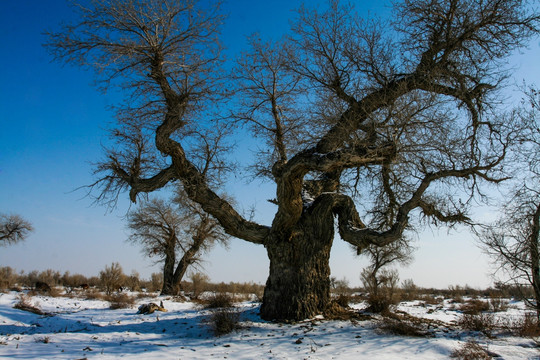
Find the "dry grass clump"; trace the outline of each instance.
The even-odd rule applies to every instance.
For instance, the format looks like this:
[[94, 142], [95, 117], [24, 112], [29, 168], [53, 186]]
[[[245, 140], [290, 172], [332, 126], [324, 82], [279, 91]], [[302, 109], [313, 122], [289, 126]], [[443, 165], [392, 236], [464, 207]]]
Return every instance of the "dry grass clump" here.
[[205, 308], [209, 309], [222, 308], [232, 308], [234, 304], [233, 298], [229, 295], [224, 293], [216, 293], [204, 300], [202, 302]]
[[429, 333], [422, 329], [422, 328], [411, 322], [401, 319], [392, 318], [388, 317], [384, 317], [382, 322], [379, 327], [382, 330], [387, 333], [400, 336], [421, 337], [429, 336]]
[[51, 342], [50, 337], [48, 336], [42, 336], [44, 337], [39, 337], [34, 339], [35, 342], [38, 343], [42, 343], [47, 344]]
[[469, 299], [459, 307], [459, 310], [463, 312], [465, 314], [473, 315], [477, 315], [483, 312], [491, 310], [490, 309], [490, 304], [487, 302], [477, 299]]
[[403, 312], [394, 313], [390, 312], [386, 312], [379, 326], [382, 331], [395, 335], [417, 337], [425, 337], [432, 336], [432, 334], [428, 329], [431, 327], [437, 327], [442, 325], [436, 321], [432, 320], [419, 318]]
[[240, 328], [239, 323], [240, 316], [238, 312], [233, 308], [221, 308], [212, 312], [209, 322], [214, 335], [219, 336], [227, 334], [239, 328]]
[[444, 298], [439, 296], [435, 296], [431, 294], [425, 294], [423, 295], [418, 297], [418, 300], [422, 301], [425, 305], [438, 305], [444, 302]]
[[450, 357], [455, 358], [461, 360], [487, 360], [492, 359], [492, 356], [488, 353], [489, 352], [476, 342], [471, 340], [465, 343], [460, 347], [456, 349], [451, 353]]
[[133, 306], [135, 302], [135, 298], [126, 294], [120, 293], [116, 294], [107, 295], [104, 299], [110, 302], [110, 309], [122, 309], [129, 308], [133, 307]]
[[19, 297], [19, 301], [13, 306], [13, 308], [33, 313], [39, 315], [48, 315], [48, 314], [32, 304], [27, 296], [23, 294], [22, 293]]
[[106, 295], [102, 292], [95, 288], [90, 288], [90, 289], [84, 292], [84, 298], [88, 300], [107, 300], [107, 299]]

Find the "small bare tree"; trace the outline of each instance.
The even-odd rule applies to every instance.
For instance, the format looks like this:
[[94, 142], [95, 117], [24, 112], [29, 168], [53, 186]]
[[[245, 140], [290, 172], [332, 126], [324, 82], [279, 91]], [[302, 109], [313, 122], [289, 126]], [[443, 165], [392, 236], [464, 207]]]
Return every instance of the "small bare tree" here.
[[[175, 295], [180, 291], [181, 282], [189, 267], [200, 262], [202, 253], [206, 252], [217, 242], [226, 243], [227, 237], [218, 222], [183, 195], [179, 194], [172, 203], [159, 199], [154, 199], [142, 204], [138, 209], [128, 215], [128, 226], [132, 232], [128, 240], [133, 243], [142, 245], [144, 254], [150, 257], [159, 257], [158, 261], [163, 263], [163, 279], [162, 294]], [[177, 261], [179, 254], [181, 258]]]
[[529, 305], [536, 310], [538, 319], [540, 322], [540, 155], [540, 93], [532, 87], [527, 94], [524, 106], [518, 114], [522, 119], [525, 126], [520, 133], [515, 150], [516, 156], [512, 158], [516, 176], [502, 206], [501, 216], [496, 222], [480, 233], [480, 239], [486, 252], [491, 256], [500, 269], [506, 273], [517, 288], [532, 287], [535, 299], [526, 299]]
[[369, 246], [363, 254], [368, 256], [371, 264], [362, 271], [360, 277], [365, 289], [369, 292], [368, 302], [370, 306], [369, 310], [373, 312], [382, 312], [388, 310], [388, 307], [397, 301], [396, 296], [396, 291], [399, 279], [399, 275], [397, 270], [389, 268], [392, 265], [398, 264], [407, 265], [413, 260], [412, 253], [413, 249], [407, 240], [403, 239], [385, 247]]
[[34, 230], [32, 225], [27, 221], [18, 215], [9, 215], [0, 213], [0, 246], [4, 246], [14, 244], [22, 241], [26, 239], [30, 232]]

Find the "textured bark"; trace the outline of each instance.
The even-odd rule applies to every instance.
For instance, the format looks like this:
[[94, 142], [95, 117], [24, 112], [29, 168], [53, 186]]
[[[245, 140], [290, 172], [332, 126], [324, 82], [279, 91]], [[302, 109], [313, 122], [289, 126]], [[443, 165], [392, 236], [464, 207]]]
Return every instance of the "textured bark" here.
[[[181, 282], [189, 266], [196, 262], [198, 259], [198, 254], [207, 237], [202, 235], [199, 231], [193, 238], [193, 244], [186, 250], [175, 269], [174, 266], [176, 261], [176, 257], [173, 248], [171, 253], [168, 252], [165, 260], [164, 271], [164, 281], [161, 295], [177, 295], [181, 290]], [[206, 228], [203, 224], [199, 229]], [[208, 220], [204, 223], [207, 224]]]
[[330, 302], [330, 275], [329, 258], [334, 235], [334, 227], [332, 214], [328, 213], [326, 217], [320, 217], [311, 213], [304, 215], [289, 239], [279, 238], [272, 239], [267, 246], [267, 250], [270, 261], [270, 273], [266, 284], [261, 311], [262, 318], [268, 320], [303, 320], [324, 313]]
[[163, 284], [162, 288], [161, 295], [176, 295], [178, 290], [175, 287], [174, 272], [174, 268], [176, 260], [176, 254], [175, 249], [176, 237], [174, 236], [172, 244], [169, 240], [169, 245], [165, 252], [165, 258], [163, 270]]
[[540, 237], [540, 203], [536, 208], [533, 218], [530, 239], [531, 270], [532, 276], [532, 284], [535, 297], [535, 302], [536, 308], [537, 318], [540, 322], [540, 252], [539, 245]]

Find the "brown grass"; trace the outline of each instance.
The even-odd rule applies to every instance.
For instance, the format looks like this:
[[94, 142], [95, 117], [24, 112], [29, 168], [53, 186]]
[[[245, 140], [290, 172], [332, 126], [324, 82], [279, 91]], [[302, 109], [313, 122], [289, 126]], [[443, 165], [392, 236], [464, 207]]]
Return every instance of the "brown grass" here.
[[105, 299], [106, 300], [110, 302], [110, 309], [122, 309], [129, 308], [133, 307], [133, 306], [135, 302], [135, 298], [123, 293], [117, 293], [119, 294], [114, 294], [106, 296]]
[[410, 322], [406, 321], [402, 319], [397, 319], [386, 317], [384, 317], [379, 327], [383, 331], [390, 334], [402, 336], [419, 337], [425, 337], [429, 335], [425, 330], [418, 326]]
[[33, 313], [39, 315], [49, 315], [48, 313], [44, 312], [40, 309], [32, 304], [27, 296], [23, 294], [19, 295], [19, 300], [13, 307], [16, 309]]
[[473, 315], [477, 315], [485, 311], [489, 311], [490, 309], [490, 304], [487, 302], [477, 299], [470, 299], [460, 306], [459, 309], [461, 311], [465, 314]]
[[488, 360], [492, 358], [486, 349], [485, 349], [475, 341], [468, 341], [460, 347], [456, 349], [451, 353], [450, 357], [462, 360]]
[[209, 309], [220, 308], [232, 308], [234, 304], [233, 298], [229, 295], [224, 293], [216, 293], [206, 299], [201, 301], [205, 308]]

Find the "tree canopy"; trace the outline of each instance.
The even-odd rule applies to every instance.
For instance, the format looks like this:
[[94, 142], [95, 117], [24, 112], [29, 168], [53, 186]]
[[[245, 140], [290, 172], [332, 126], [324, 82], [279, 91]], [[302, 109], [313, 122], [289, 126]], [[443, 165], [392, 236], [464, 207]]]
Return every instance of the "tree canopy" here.
[[[110, 133], [115, 143], [98, 166], [95, 186], [100, 200], [113, 199], [122, 191], [129, 190], [131, 200], [179, 181], [189, 198], [214, 217], [229, 235], [266, 247], [271, 264], [261, 312], [268, 319], [303, 319], [324, 311], [330, 302], [328, 258], [333, 239], [335, 216], [340, 237], [360, 251], [371, 245], [384, 246], [401, 239], [417, 217], [438, 223], [452, 224], [470, 221], [467, 211], [472, 198], [479, 193], [481, 182], [499, 182], [505, 178], [501, 166], [512, 137], [512, 122], [495, 108], [498, 91], [507, 74], [504, 64], [508, 56], [539, 32], [539, 10], [526, 1], [494, 0], [406, 0], [395, 3], [392, 20], [362, 19], [351, 7], [332, 0], [324, 10], [301, 7], [286, 38], [270, 43], [253, 36], [249, 50], [240, 56], [232, 73], [226, 72], [220, 50], [219, 29], [225, 18], [220, 14], [219, 3], [212, 5], [202, 1], [121, 1], [95, 0], [89, 8], [79, 7], [81, 21], [49, 36], [48, 47], [57, 59], [95, 69], [103, 87], [119, 85], [127, 97], [117, 110], [118, 127]], [[231, 201], [219, 195], [214, 180], [231, 168], [226, 162], [227, 133], [249, 133], [263, 138], [251, 170], [275, 183], [276, 213], [270, 225], [259, 224], [242, 215]]]
[[0, 246], [4, 246], [14, 244], [25, 240], [29, 233], [33, 231], [33, 226], [29, 222], [18, 215], [9, 215], [0, 213]]

